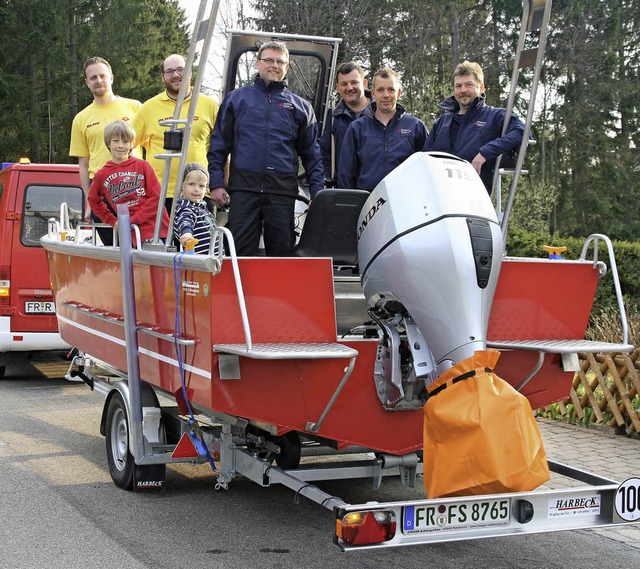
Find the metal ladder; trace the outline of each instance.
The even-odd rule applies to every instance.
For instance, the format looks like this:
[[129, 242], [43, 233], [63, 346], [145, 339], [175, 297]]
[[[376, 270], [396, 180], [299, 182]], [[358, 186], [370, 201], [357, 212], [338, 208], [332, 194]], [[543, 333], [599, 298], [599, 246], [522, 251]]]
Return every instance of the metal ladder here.
[[[505, 244], [508, 230], [508, 221], [513, 204], [515, 193], [528, 147], [538, 85], [541, 72], [551, 8], [552, 0], [524, 0], [522, 22], [517, 45], [511, 82], [502, 134], [506, 133], [513, 111], [520, 69], [533, 68], [533, 75], [523, 135], [514, 169], [507, 172], [513, 174], [508, 196], [504, 211], [502, 211], [502, 203], [501, 188], [499, 182], [501, 157], [497, 158], [492, 187], [496, 189], [496, 210], [499, 217]], [[524, 49], [527, 38], [533, 39], [532, 32], [539, 32], [538, 44], [535, 48]]]
[[[181, 147], [180, 152], [170, 152], [158, 155], [154, 157], [164, 159], [165, 163], [161, 187], [160, 204], [165, 203], [167, 193], [172, 160], [179, 158], [178, 173], [176, 180], [176, 189], [170, 215], [169, 226], [171, 236], [177, 201], [182, 184], [192, 127], [198, 98], [204, 75], [205, 65], [211, 44], [220, 1], [216, 0], [211, 3], [209, 18], [204, 20], [208, 0], [201, 0], [195, 20], [193, 34], [186, 61], [185, 79], [189, 76], [188, 71], [192, 69], [194, 63], [198, 42], [203, 41], [201, 53], [201, 63], [198, 68], [191, 91], [191, 101], [186, 119], [179, 119], [185, 99], [188, 81], [182, 81], [172, 119], [165, 120], [158, 124], [172, 128], [181, 127], [182, 132]], [[159, 207], [156, 216], [155, 229], [151, 247], [164, 249], [164, 245], [160, 245], [160, 232], [164, 207]]]

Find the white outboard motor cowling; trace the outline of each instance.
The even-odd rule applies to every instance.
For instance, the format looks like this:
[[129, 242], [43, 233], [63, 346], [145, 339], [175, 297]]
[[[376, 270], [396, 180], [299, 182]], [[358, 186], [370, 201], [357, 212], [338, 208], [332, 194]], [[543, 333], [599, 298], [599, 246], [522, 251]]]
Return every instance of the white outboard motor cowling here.
[[[425, 386], [447, 369], [486, 347], [486, 336], [490, 312], [503, 255], [503, 238], [490, 197], [475, 170], [468, 162], [447, 154], [418, 152], [414, 154], [382, 180], [363, 207], [358, 222], [358, 254], [364, 294], [383, 328], [379, 361], [378, 393], [384, 406], [395, 407], [406, 395], [398, 378], [400, 362], [408, 357], [383, 352], [396, 350], [399, 341], [390, 334], [390, 327], [400, 324], [400, 334], [406, 331], [408, 346], [413, 356], [411, 373], [424, 378]], [[424, 344], [415, 335], [425, 339], [430, 356], [426, 357]], [[385, 365], [385, 359], [394, 357], [399, 361]]]

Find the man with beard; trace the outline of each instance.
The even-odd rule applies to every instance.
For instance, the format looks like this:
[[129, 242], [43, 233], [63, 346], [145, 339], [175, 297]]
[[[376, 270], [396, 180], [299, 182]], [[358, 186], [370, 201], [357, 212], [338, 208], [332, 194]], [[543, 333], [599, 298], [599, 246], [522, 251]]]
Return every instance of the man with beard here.
[[441, 102], [438, 106], [447, 111], [436, 120], [424, 146], [424, 151], [445, 151], [470, 162], [481, 178], [487, 190], [491, 194], [496, 160], [498, 156], [517, 149], [521, 144], [524, 131], [524, 123], [513, 113], [506, 134], [502, 134], [506, 113], [505, 109], [490, 106], [485, 103], [485, 91], [483, 71], [478, 63], [465, 61], [456, 67], [453, 76], [454, 95]]
[[[187, 80], [187, 89], [179, 118], [186, 119], [191, 104], [192, 92], [190, 84], [191, 72], [185, 68], [186, 64], [184, 56], [173, 54], [164, 59], [161, 72], [165, 90], [145, 102], [134, 118], [133, 125], [136, 135], [136, 144], [142, 146], [146, 152], [146, 159], [152, 166], [162, 184], [166, 160], [155, 158], [156, 155], [166, 153], [164, 149], [164, 133], [169, 128], [158, 123], [173, 118], [177, 99], [182, 81]], [[197, 99], [186, 162], [195, 162], [206, 165], [210, 137], [216, 118], [219, 105], [212, 97], [199, 93]], [[172, 160], [166, 195], [166, 210], [170, 212], [175, 191], [178, 171], [178, 160]]]
[[[104, 130], [106, 125], [114, 120], [131, 121], [141, 106], [141, 102], [114, 95], [112, 88], [114, 78], [110, 64], [101, 57], [89, 57], [84, 64], [85, 81], [93, 96], [93, 102], [77, 114], [72, 123], [69, 155], [78, 158], [81, 184], [86, 196], [88, 195], [92, 180], [96, 172], [104, 166], [111, 158], [108, 148], [104, 145]], [[103, 244], [112, 245], [112, 230], [98, 229]], [[96, 223], [102, 221], [94, 214], [87, 211], [87, 217], [91, 216]]]

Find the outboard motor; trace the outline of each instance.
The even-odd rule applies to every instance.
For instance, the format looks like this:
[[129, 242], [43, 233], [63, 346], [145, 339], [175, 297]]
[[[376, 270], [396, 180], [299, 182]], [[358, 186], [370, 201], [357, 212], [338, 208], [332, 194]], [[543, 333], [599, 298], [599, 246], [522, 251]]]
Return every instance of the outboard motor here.
[[486, 348], [486, 336], [491, 306], [502, 261], [503, 238], [491, 200], [479, 176], [468, 162], [448, 154], [417, 152], [381, 181], [363, 207], [358, 222], [358, 254], [364, 293], [371, 307], [369, 313], [378, 325], [380, 338], [374, 373], [377, 392], [384, 408], [396, 410], [421, 407], [426, 399], [426, 387], [442, 373], [457, 363]]

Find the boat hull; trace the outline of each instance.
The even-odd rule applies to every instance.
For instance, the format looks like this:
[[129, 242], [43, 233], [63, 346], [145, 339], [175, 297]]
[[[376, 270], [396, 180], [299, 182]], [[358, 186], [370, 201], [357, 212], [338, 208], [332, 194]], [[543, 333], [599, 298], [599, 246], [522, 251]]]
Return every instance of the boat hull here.
[[[346, 359], [267, 360], [239, 357], [239, 379], [221, 379], [220, 355], [213, 347], [219, 344], [241, 344], [246, 341], [231, 260], [225, 259], [219, 272], [192, 268], [186, 256], [175, 287], [175, 270], [168, 261], [157, 265], [140, 251], [134, 253], [133, 265], [141, 379], [168, 393], [176, 393], [183, 386], [176, 349], [171, 335], [179, 322], [180, 337], [196, 343], [183, 348], [184, 379], [193, 406], [203, 411], [240, 417], [268, 426], [276, 435], [292, 430], [304, 432], [308, 423], [317, 422], [338, 386], [348, 363]], [[239, 258], [239, 268], [253, 343], [336, 343], [336, 320], [332, 260], [321, 258], [257, 258]], [[47, 249], [61, 335], [65, 341], [97, 359], [127, 372], [120, 260], [115, 249], [42, 242]], [[598, 277], [591, 263], [504, 260], [489, 324], [489, 339], [583, 338]], [[338, 341], [359, 351], [353, 371], [316, 435], [336, 442], [337, 448], [356, 445], [399, 456], [422, 448], [422, 410], [387, 411], [380, 405], [373, 378], [377, 339], [352, 339]], [[573, 374], [562, 370], [558, 356], [548, 355], [541, 370], [523, 390], [535, 409], [567, 396]], [[495, 373], [516, 386], [536, 363], [537, 353], [516, 350], [503, 352]], [[561, 286], [572, 290], [560, 294]]]

